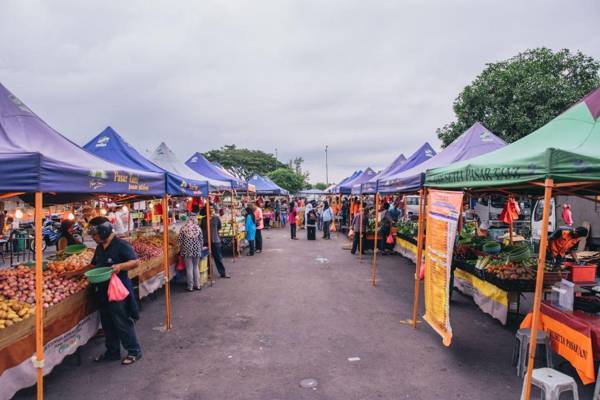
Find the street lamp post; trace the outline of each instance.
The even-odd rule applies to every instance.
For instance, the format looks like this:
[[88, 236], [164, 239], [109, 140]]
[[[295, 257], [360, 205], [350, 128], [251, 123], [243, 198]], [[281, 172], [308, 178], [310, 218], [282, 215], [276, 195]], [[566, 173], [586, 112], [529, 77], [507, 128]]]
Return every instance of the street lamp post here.
[[328, 175], [328, 145], [326, 145], [325, 148], [326, 166], [326, 185], [329, 186]]

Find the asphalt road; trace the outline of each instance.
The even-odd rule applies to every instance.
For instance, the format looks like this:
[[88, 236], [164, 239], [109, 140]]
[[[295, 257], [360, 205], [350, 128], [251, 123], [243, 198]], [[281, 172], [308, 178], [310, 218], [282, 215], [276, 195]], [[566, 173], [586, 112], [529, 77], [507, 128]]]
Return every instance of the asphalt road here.
[[[174, 330], [162, 332], [164, 298], [144, 302], [142, 318], [137, 327], [144, 351], [144, 359], [126, 368], [118, 363], [95, 365], [91, 358], [103, 350], [103, 339], [95, 339], [82, 348], [83, 364], [79, 367], [71, 356], [45, 379], [46, 399], [259, 399], [263, 400], [302, 399], [519, 399], [521, 383], [510, 363], [514, 333], [478, 310], [470, 299], [455, 294], [451, 309], [451, 319], [454, 335], [452, 346], [445, 348], [439, 336], [422, 321], [416, 331], [406, 321], [411, 315], [414, 266], [400, 256], [379, 257], [378, 286], [372, 287], [370, 281], [370, 258], [361, 262], [341, 247], [348, 242], [341, 236], [330, 241], [306, 242], [304, 230], [299, 232], [300, 241], [290, 241], [286, 230], [264, 231], [264, 253], [226, 261], [232, 280], [218, 279], [213, 287], [190, 294], [177, 287], [173, 296]], [[300, 380], [314, 377], [318, 382], [316, 389], [300, 387]], [[34, 398], [35, 390], [31, 388], [17, 394], [18, 399]]]

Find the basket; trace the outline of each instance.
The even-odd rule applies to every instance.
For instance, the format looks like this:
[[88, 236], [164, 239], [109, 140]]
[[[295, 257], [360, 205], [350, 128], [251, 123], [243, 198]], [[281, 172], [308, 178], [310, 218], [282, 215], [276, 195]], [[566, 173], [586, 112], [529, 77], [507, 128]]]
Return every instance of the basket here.
[[111, 267], [98, 267], [85, 272], [85, 275], [89, 282], [93, 284], [96, 283], [100, 283], [108, 281], [111, 278], [113, 271]]
[[573, 283], [590, 283], [595, 282], [596, 278], [596, 273], [597, 265], [572, 265], [571, 279]]
[[75, 245], [70, 245], [65, 247], [64, 253], [70, 255], [79, 254], [87, 250], [87, 246], [83, 244], [73, 244]]
[[[36, 267], [35, 261], [28, 261], [28, 262], [21, 264], [30, 268], [35, 268], [35, 265]], [[43, 261], [42, 264], [42, 270], [45, 271], [47, 267], [48, 263], [47, 261]]]

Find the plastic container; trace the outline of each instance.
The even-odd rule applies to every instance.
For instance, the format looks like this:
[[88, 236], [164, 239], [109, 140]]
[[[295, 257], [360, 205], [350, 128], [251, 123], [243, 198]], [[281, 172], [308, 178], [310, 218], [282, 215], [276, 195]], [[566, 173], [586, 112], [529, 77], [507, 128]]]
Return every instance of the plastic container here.
[[99, 283], [108, 281], [111, 277], [113, 272], [112, 267], [98, 267], [100, 268], [95, 268], [85, 272], [85, 276], [86, 276], [90, 283]]
[[577, 283], [590, 283], [596, 281], [596, 273], [597, 265], [573, 265], [572, 268], [571, 278], [572, 282]]
[[574, 283], [568, 281], [563, 279], [559, 282], [555, 283], [552, 288], [551, 303], [555, 306], [557, 306], [566, 310], [572, 311], [574, 302]]
[[83, 244], [73, 244], [75, 245], [70, 245], [65, 247], [64, 253], [70, 255], [79, 254], [87, 250], [87, 246]]

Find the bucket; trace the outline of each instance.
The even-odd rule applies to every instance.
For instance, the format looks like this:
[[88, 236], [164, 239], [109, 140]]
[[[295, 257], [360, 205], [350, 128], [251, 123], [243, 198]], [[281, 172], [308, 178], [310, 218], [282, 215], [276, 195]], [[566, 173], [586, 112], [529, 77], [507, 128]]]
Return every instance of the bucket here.
[[208, 258], [206, 257], [202, 257], [199, 264], [200, 280], [200, 284], [201, 286], [205, 285], [208, 281]]

